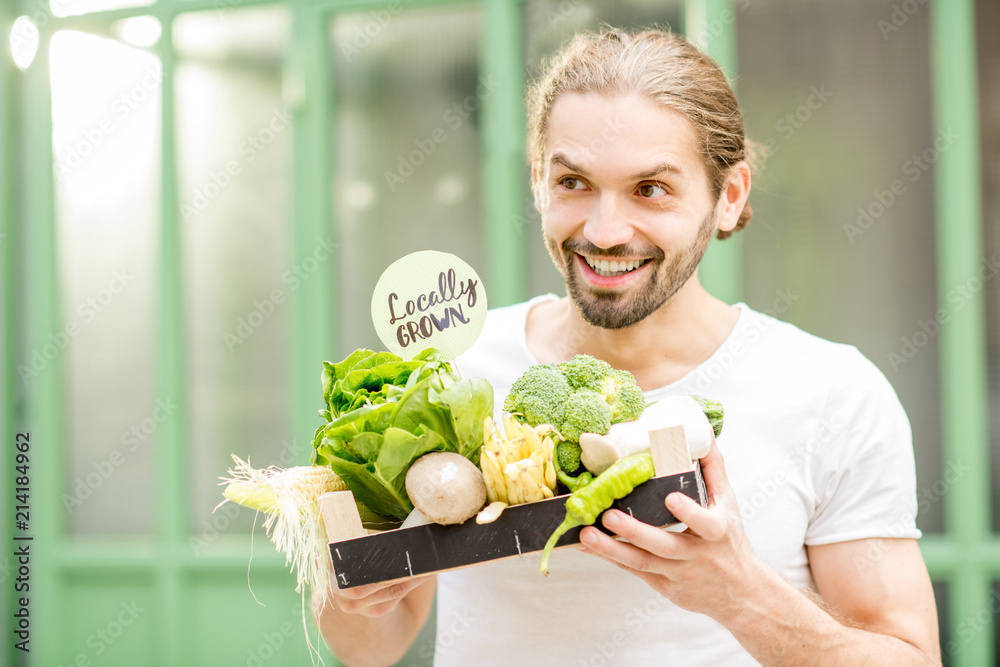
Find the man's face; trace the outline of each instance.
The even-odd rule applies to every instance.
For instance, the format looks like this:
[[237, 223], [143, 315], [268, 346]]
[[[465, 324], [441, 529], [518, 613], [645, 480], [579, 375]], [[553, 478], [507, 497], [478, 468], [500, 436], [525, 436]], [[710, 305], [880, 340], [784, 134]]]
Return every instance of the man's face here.
[[587, 322], [606, 329], [620, 329], [638, 323], [661, 306], [692, 278], [716, 228], [717, 213], [693, 127], [683, 116], [640, 97], [607, 97], [596, 94], [564, 94], [554, 104], [550, 116], [545, 149], [546, 163], [535, 168], [535, 198], [542, 217], [546, 246], [567, 287], [568, 293]]

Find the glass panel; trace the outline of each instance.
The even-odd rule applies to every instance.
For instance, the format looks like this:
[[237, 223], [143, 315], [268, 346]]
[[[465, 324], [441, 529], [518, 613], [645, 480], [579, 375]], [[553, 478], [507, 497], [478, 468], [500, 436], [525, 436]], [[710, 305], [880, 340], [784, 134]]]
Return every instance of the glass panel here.
[[50, 0], [48, 4], [52, 14], [58, 17], [105, 11], [124, 8], [150, 6], [154, 4], [155, 0]]
[[[529, 79], [540, 75], [542, 59], [553, 53], [576, 32], [587, 30], [599, 30], [603, 24], [625, 29], [640, 29], [654, 25], [667, 26], [679, 31], [683, 26], [683, 3], [676, 0], [629, 0], [616, 2], [609, 0], [528, 0], [524, 6], [525, 62]], [[528, 191], [522, 213], [516, 221], [524, 226], [527, 247], [528, 285], [530, 295], [546, 293], [565, 294], [565, 287], [546, 250], [541, 235], [541, 221]], [[530, 168], [524, 171], [525, 182], [530, 182]]]
[[748, 304], [762, 310], [780, 306], [779, 316], [825, 338], [855, 345], [886, 373], [907, 410], [913, 428], [921, 509], [918, 524], [924, 531], [942, 531], [942, 494], [935, 491], [944, 476], [941, 464], [937, 330], [950, 305], [937, 303], [934, 244], [934, 160], [953, 140], [948, 128], [933, 127], [931, 114], [928, 10], [911, 14], [904, 28], [884, 35], [873, 27], [894, 13], [891, 0], [859, 3], [777, 0], [747, 4], [738, 14], [739, 94], [745, 110], [750, 136], [770, 149], [771, 157], [754, 184], [754, 219], [738, 241], [745, 247], [745, 293]]
[[[1000, 70], [1000, 45], [995, 38], [996, 28], [1000, 23], [1000, 3], [982, 0], [977, 3], [977, 36], [981, 139], [980, 143], [983, 199], [984, 255], [994, 263], [992, 273], [995, 277], [1000, 254], [1000, 81], [996, 75]], [[1000, 280], [992, 279], [985, 281], [989, 382], [989, 405], [992, 460], [992, 523], [994, 532], [1000, 533], [1000, 441]]]
[[152, 455], [158, 427], [176, 413], [178, 396], [153, 396], [153, 324], [158, 270], [156, 246], [160, 203], [160, 128], [161, 68], [157, 57], [104, 38], [64, 31], [55, 34], [51, 42], [51, 72], [56, 183], [57, 241], [59, 254], [62, 328], [50, 334], [50, 343], [32, 353], [33, 367], [49, 373], [48, 363], [62, 354], [66, 365], [65, 402], [68, 472], [63, 500], [72, 533], [148, 533], [152, 531]]
[[528, 0], [525, 4], [524, 18], [525, 36], [525, 61], [531, 73], [535, 74], [542, 59], [555, 51], [578, 31], [598, 30], [605, 24], [616, 28], [637, 30], [654, 26], [669, 27], [678, 32], [683, 28], [683, 3], [678, 0], [572, 0]]
[[[295, 578], [286, 572], [271, 572], [251, 567], [249, 590], [247, 573], [242, 568], [193, 574], [191, 579], [190, 608], [181, 621], [184, 640], [180, 655], [187, 666], [242, 666], [246, 667], [303, 666], [318, 664], [310, 654], [303, 626], [303, 598], [294, 592]], [[307, 606], [305, 613], [310, 620], [309, 642], [320, 650], [324, 664], [333, 667], [340, 666], [315, 630]]]
[[222, 498], [217, 477], [232, 465], [231, 452], [250, 460], [256, 466], [301, 464], [308, 460], [309, 443], [289, 440], [288, 299], [291, 264], [288, 189], [292, 114], [282, 105], [282, 69], [288, 46], [290, 15], [286, 6], [185, 14], [174, 20], [174, 41], [179, 60], [175, 71], [179, 186], [183, 241], [190, 411], [190, 448], [193, 500], [190, 514], [197, 553], [214, 542], [220, 533], [249, 531], [253, 515], [228, 505], [212, 516], [212, 510]]
[[110, 577], [101, 572], [94, 574], [73, 573], [60, 576], [58, 594], [59, 605], [50, 607], [50, 612], [59, 626], [59, 634], [45, 641], [57, 643], [56, 651], [48, 650], [57, 656], [56, 665], [102, 665], [108, 667], [158, 664], [156, 652], [161, 640], [163, 622], [152, 577], [129, 572], [118, 572]]
[[330, 37], [335, 86], [333, 150], [336, 157], [333, 189], [340, 247], [340, 358], [358, 347], [383, 348], [370, 321], [371, 294], [383, 270], [399, 257], [417, 250], [432, 249], [457, 254], [484, 275], [478, 110], [483, 96], [490, 94], [491, 81], [479, 71], [481, 12], [478, 7], [459, 5], [422, 10], [405, 10], [383, 22], [376, 13], [344, 14], [332, 21]]

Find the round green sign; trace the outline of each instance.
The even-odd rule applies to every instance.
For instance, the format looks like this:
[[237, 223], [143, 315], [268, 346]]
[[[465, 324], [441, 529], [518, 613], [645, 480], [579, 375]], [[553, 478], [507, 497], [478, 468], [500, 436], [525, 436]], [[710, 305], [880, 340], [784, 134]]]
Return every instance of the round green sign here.
[[386, 349], [408, 360], [430, 347], [439, 350], [445, 360], [452, 360], [467, 350], [479, 336], [485, 323], [487, 308], [487, 298], [478, 275], [466, 262], [452, 254], [429, 250], [411, 253], [399, 259], [386, 269], [375, 288], [372, 299], [372, 317], [375, 328]]

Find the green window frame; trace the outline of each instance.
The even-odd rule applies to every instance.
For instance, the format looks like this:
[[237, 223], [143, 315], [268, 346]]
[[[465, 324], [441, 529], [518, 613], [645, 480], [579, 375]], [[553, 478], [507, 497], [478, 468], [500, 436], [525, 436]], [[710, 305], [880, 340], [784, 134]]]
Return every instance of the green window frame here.
[[[40, 26], [41, 45], [34, 64], [21, 74], [6, 57], [0, 57], [0, 308], [5, 325], [0, 353], [4, 399], [0, 405], [0, 433], [12, 444], [15, 432], [30, 430], [32, 446], [32, 647], [28, 664], [57, 665], [61, 632], [54, 611], [69, 604], [60, 584], [70, 574], [109, 579], [127, 575], [151, 581], [156, 602], [155, 664], [186, 665], [182, 620], [198, 577], [228, 573], [238, 582], [247, 565], [245, 548], [196, 559], [188, 546], [185, 344], [173, 89], [167, 84], [162, 91], [162, 193], [155, 385], [156, 395], [181, 397], [179, 414], [161, 427], [156, 457], [156, 532], [149, 544], [112, 540], [81, 545], [69, 537], [60, 499], [66, 474], [61, 401], [64, 386], [60, 359], [25, 390], [16, 379], [21, 351], [43, 346], [49, 332], [59, 329], [51, 106], [47, 43], [57, 29], [105, 32], [114, 20], [153, 14], [164, 28], [157, 49], [168, 82], [176, 60], [170, 27], [177, 14], [217, 8], [212, 0], [158, 0], [153, 6], [50, 19]], [[962, 622], [989, 608], [993, 581], [1000, 578], [1000, 538], [991, 532], [987, 365], [984, 292], [975, 293], [938, 338], [941, 356], [942, 459], [973, 462], [962, 483], [949, 489], [945, 534], [926, 536], [920, 544], [933, 580], [947, 583], [951, 637], [957, 637]], [[983, 256], [974, 0], [931, 1], [933, 94], [935, 125], [954, 128], [960, 139], [936, 164], [937, 284], [941, 300]], [[301, 79], [305, 102], [295, 118], [292, 169], [292, 248], [296, 258], [311, 252], [313, 239], [336, 230], [331, 196], [330, 115], [333, 104], [327, 25], [335, 13], [383, 9], [385, 0], [286, 0], [293, 14], [292, 72]], [[486, 267], [492, 302], [499, 305], [527, 298], [525, 240], [515, 224], [525, 195], [522, 86], [514, 84], [483, 100], [483, 177], [487, 182], [484, 221], [488, 256], [505, 258]], [[336, 337], [334, 320], [316, 313], [336, 310], [336, 290], [325, 281], [310, 281], [290, 297], [292, 337], [292, 428], [307, 434], [315, 427], [314, 399], [317, 361]], [[477, 0], [483, 10], [482, 67], [523, 84], [522, 7], [520, 0]], [[730, 0], [686, 0], [687, 34], [695, 34], [708, 25], [723, 26], [707, 47], [732, 77], [737, 74], [735, 22], [724, 18], [734, 5]], [[714, 247], [701, 273], [705, 284], [729, 302], [741, 299], [742, 257], [738, 243]], [[994, 664], [994, 618], [968, 640], [951, 664], [967, 667]], [[278, 554], [256, 554], [254, 571], [281, 575], [285, 564]], [[3, 637], [11, 637], [15, 597], [7, 584], [3, 594]], [[17, 14], [10, 3], [1, 3], [0, 26], [5, 39]], [[22, 655], [4, 640], [3, 663], [17, 664]], [[452, 0], [408, 0], [405, 8], [445, 5]], [[3, 544], [13, 544], [13, 527], [4, 521]], [[5, 518], [13, 513], [9, 492], [0, 502]], [[38, 8], [25, 0], [19, 8], [29, 16]], [[242, 0], [240, 8], [271, 2]], [[5, 463], [9, 485], [15, 474]]]

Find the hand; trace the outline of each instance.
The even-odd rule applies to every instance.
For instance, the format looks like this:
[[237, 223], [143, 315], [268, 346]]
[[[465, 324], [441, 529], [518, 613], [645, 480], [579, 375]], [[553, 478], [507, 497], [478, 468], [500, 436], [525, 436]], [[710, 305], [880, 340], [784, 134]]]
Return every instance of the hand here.
[[433, 580], [430, 575], [393, 583], [384, 583], [364, 585], [341, 590], [332, 581], [329, 590], [329, 597], [333, 599], [341, 611], [347, 614], [356, 614], [372, 618], [378, 618], [394, 611], [403, 599], [413, 590]]
[[709, 498], [709, 508], [705, 508], [681, 493], [672, 493], [665, 498], [666, 507], [689, 528], [684, 533], [670, 533], [641, 522], [618, 510], [607, 511], [603, 516], [604, 526], [629, 542], [619, 541], [593, 527], [584, 527], [581, 537], [584, 548], [642, 579], [655, 590], [682, 608], [706, 614], [720, 620], [733, 611], [759, 578], [754, 574], [762, 565], [752, 552], [744, 530], [735, 496], [726, 475], [722, 456], [713, 438], [709, 454], [700, 460]]

